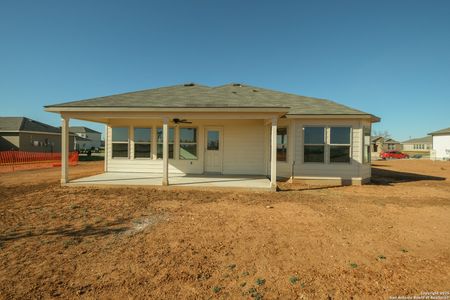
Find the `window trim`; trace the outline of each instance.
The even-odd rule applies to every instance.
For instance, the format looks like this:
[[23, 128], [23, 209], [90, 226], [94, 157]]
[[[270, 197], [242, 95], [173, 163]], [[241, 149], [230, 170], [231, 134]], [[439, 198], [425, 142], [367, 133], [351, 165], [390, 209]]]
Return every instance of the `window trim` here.
[[[325, 125], [304, 125], [302, 126], [303, 144], [303, 151], [302, 160], [303, 164], [315, 164], [322, 165], [327, 163], [327, 151], [326, 147], [327, 143], [327, 126]], [[324, 148], [324, 158], [323, 162], [306, 162], [305, 159], [305, 146], [323, 146]], [[324, 139], [323, 144], [306, 144], [305, 141], [305, 128], [322, 128], [324, 133]]]
[[[152, 144], [153, 138], [153, 126], [149, 126], [151, 127], [133, 127], [133, 151], [134, 151], [133, 155], [133, 159], [138, 160], [152, 160], [153, 158]], [[136, 142], [135, 134], [135, 130], [138, 129], [150, 129], [150, 141], [148, 142]], [[148, 145], [150, 146], [150, 153], [149, 157], [136, 157], [136, 145], [141, 145], [139, 144]]]
[[[303, 142], [302, 149], [303, 153], [302, 158], [302, 163], [305, 164], [328, 165], [335, 165], [333, 164], [342, 165], [351, 165], [353, 158], [353, 129], [354, 131], [353, 125], [345, 124], [330, 125], [330, 124], [326, 125], [322, 124], [312, 124], [314, 125], [306, 124], [302, 125]], [[343, 127], [350, 128], [350, 144], [331, 144], [331, 127]], [[316, 128], [318, 127], [324, 129], [324, 144], [305, 144], [305, 128]], [[350, 158], [349, 162], [330, 162], [330, 152], [331, 146], [349, 146], [349, 154]], [[305, 146], [324, 146], [324, 162], [305, 162]]]
[[[328, 152], [328, 163], [331, 164], [341, 164], [339, 165], [346, 164], [351, 164], [352, 162], [353, 154], [352, 156], [353, 149], [352, 144], [353, 146], [353, 127], [348, 125], [329, 125], [327, 129], [329, 132], [328, 137], [329, 135], [329, 139], [327, 140]], [[332, 144], [331, 141], [331, 129], [333, 128], [348, 128], [350, 129], [349, 138], [349, 144]], [[331, 147], [334, 146], [342, 146], [349, 147], [349, 161], [347, 162], [331, 162]]]
[[[111, 159], [125, 160], [129, 160], [130, 158], [130, 126], [122, 126], [118, 125], [120, 126], [111, 126]], [[127, 141], [114, 141], [113, 138], [113, 132], [114, 128], [127, 128], [128, 130], [128, 134]], [[115, 144], [127, 144], [127, 157], [114, 157], [113, 154], [113, 145]]]
[[[179, 127], [178, 142], [177, 146], [178, 150], [178, 159], [184, 161], [192, 161], [199, 160], [199, 154], [200, 154], [198, 150], [199, 150], [199, 130], [198, 126], [181, 126]], [[183, 144], [187, 144], [196, 145], [196, 158], [194, 159], [189, 159], [181, 158], [181, 145]], [[181, 130], [186, 128], [189, 129], [196, 129], [195, 138], [196, 142], [195, 143], [189, 142], [181, 142]]]

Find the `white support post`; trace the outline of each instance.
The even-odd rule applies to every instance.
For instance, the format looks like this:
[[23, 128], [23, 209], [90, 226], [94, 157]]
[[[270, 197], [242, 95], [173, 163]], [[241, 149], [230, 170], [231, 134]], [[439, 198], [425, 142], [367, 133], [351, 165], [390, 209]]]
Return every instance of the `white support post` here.
[[168, 176], [168, 157], [169, 153], [168, 136], [168, 119], [166, 116], [163, 120], [163, 176], [162, 185], [165, 186], [169, 185]]
[[271, 183], [271, 189], [276, 190], [277, 186], [276, 179], [277, 181], [277, 169], [276, 171], [277, 163], [277, 118], [274, 117], [272, 120], [271, 131], [271, 179], [270, 177]]
[[65, 116], [61, 115], [61, 184], [65, 184], [69, 182], [68, 175], [68, 169], [69, 147], [69, 118]]
[[104, 172], [106, 173], [108, 169], [108, 165], [109, 155], [108, 157], [109, 147], [108, 143], [109, 141], [108, 136], [109, 132], [109, 128], [108, 124], [105, 124], [104, 143]]

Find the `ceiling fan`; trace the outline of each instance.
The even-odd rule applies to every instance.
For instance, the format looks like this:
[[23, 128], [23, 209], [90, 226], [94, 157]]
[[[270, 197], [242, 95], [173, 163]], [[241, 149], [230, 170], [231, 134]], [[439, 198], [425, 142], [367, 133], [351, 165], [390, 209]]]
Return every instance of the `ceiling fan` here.
[[185, 119], [174, 118], [173, 121], [175, 124], [179, 124], [181, 123], [188, 124], [192, 124], [192, 122], [190, 121], [188, 121]]

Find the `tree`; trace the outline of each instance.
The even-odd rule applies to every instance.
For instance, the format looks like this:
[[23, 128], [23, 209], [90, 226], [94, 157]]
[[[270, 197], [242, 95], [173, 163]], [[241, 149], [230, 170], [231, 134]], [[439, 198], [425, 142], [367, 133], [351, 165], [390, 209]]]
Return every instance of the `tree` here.
[[375, 131], [373, 132], [373, 136], [380, 136], [384, 138], [385, 139], [391, 138], [391, 134], [386, 130], [382, 131], [378, 130], [380, 131]]

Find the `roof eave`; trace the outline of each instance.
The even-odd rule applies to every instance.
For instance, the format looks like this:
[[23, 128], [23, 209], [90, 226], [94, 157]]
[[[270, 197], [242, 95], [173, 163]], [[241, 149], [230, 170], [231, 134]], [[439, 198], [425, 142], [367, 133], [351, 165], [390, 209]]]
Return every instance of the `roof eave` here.
[[70, 107], [64, 106], [45, 106], [45, 111], [50, 112], [60, 113], [65, 112], [85, 112], [89, 111], [102, 112], [141, 112], [145, 111], [152, 112], [264, 112], [283, 113], [287, 113], [290, 107], [168, 107], [170, 106], [164, 107], [132, 107], [128, 106], [118, 107], [112, 107], [110, 106], [106, 107], [74, 106]]

